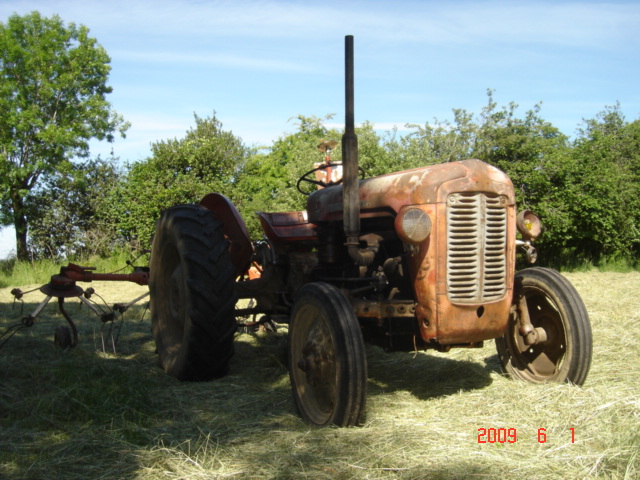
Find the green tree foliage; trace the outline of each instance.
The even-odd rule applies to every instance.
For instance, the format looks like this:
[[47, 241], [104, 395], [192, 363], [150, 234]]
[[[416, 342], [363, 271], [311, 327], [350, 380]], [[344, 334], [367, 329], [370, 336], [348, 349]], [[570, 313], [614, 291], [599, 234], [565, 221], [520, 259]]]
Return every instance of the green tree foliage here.
[[[238, 179], [235, 198], [252, 237], [259, 239], [261, 235], [259, 225], [255, 212], [260, 211], [291, 211], [304, 209], [306, 197], [297, 190], [296, 185], [301, 175], [314, 168], [314, 162], [322, 162], [325, 156], [316, 148], [321, 142], [331, 140], [339, 141], [340, 134], [336, 131], [327, 129], [322, 121], [330, 119], [330, 114], [323, 119], [315, 116], [309, 117], [298, 115], [295, 120], [298, 131], [284, 136], [275, 141], [268, 153], [254, 153], [247, 162]], [[332, 152], [332, 159], [336, 159], [336, 152]], [[309, 184], [303, 186], [312, 191]]]
[[[541, 217], [545, 229], [537, 244], [541, 251], [540, 260], [547, 264], [574, 264], [584, 261], [596, 263], [615, 258], [637, 262], [640, 239], [638, 227], [640, 214], [640, 121], [626, 122], [618, 106], [607, 109], [592, 120], [586, 120], [578, 138], [572, 141], [541, 116], [541, 106], [537, 105], [520, 115], [516, 103], [500, 106], [493, 100], [493, 91], [488, 91], [488, 102], [478, 116], [461, 109], [453, 110], [453, 120], [414, 125], [411, 134], [402, 136], [393, 130], [381, 136], [369, 122], [357, 127], [360, 166], [371, 176], [442, 162], [479, 158], [505, 171], [513, 181], [519, 209], [529, 208]], [[146, 161], [133, 165], [112, 200], [122, 235], [129, 241], [141, 240], [146, 247], [161, 210], [175, 204], [196, 202], [208, 192], [217, 191], [226, 195], [237, 205], [255, 240], [262, 235], [255, 212], [304, 210], [306, 197], [296, 189], [297, 180], [325, 157], [316, 147], [325, 140], [341, 140], [342, 132], [325, 126], [331, 115], [322, 118], [300, 115], [294, 119], [296, 130], [279, 138], [268, 151], [250, 151], [215, 119], [196, 119], [196, 126], [184, 139], [159, 142], [153, 146], [153, 156]], [[341, 161], [340, 143], [332, 153], [332, 160]]]
[[28, 220], [31, 226], [29, 234], [29, 248], [35, 258], [50, 258], [54, 260], [69, 256], [82, 257], [94, 255], [107, 256], [116, 246], [116, 232], [108, 217], [108, 213], [111, 208], [108, 199], [117, 183], [120, 174], [114, 161], [97, 158], [79, 163], [68, 164], [66, 169], [44, 176], [40, 188], [31, 192], [26, 201], [29, 207], [30, 214]]
[[517, 114], [518, 105], [511, 103], [507, 106], [499, 108], [493, 99], [492, 91], [488, 91], [489, 102], [481, 113], [470, 155], [493, 165], [506, 172], [513, 182], [519, 209], [531, 209], [540, 216], [545, 227], [545, 232], [538, 243], [547, 256], [560, 247], [555, 239], [557, 234], [566, 235], [570, 227], [570, 220], [566, 211], [565, 199], [567, 184], [570, 179], [569, 142], [567, 137], [540, 116], [541, 105], [537, 104], [520, 119]]
[[[333, 117], [330, 113], [323, 118], [299, 115], [295, 119], [297, 130], [278, 139], [268, 153], [256, 153], [249, 158], [238, 179], [234, 196], [252, 237], [260, 238], [262, 234], [255, 211], [287, 211], [304, 210], [307, 197], [296, 188], [300, 177], [314, 168], [314, 164], [322, 163], [326, 155], [317, 148], [323, 141], [335, 140], [339, 143], [331, 153], [332, 162], [342, 162], [342, 151], [340, 143], [342, 132], [327, 128], [325, 123]], [[380, 136], [376, 133], [371, 123], [367, 122], [356, 128], [358, 139], [359, 162], [368, 177], [388, 172], [393, 160], [390, 149]], [[314, 191], [317, 187], [304, 182], [300, 188], [307, 193]]]
[[466, 159], [472, 155], [478, 134], [478, 126], [473, 121], [473, 115], [462, 109], [453, 109], [454, 117], [453, 122], [434, 119], [434, 123], [422, 125], [413, 124], [407, 125], [414, 130], [408, 135], [400, 140], [399, 154], [395, 158], [402, 158], [402, 165], [406, 168], [415, 168], [427, 165]]
[[[369, 122], [365, 122], [355, 128], [356, 133], [358, 137], [358, 148], [359, 164], [367, 177], [375, 176], [409, 168], [407, 164], [403, 162], [404, 159], [402, 155], [398, 155], [396, 131], [387, 132], [385, 136], [380, 136], [376, 131], [373, 124]], [[342, 161], [342, 153], [341, 146], [339, 146], [335, 157], [337, 161]]]
[[604, 258], [619, 258], [637, 261], [640, 244], [640, 131], [640, 120], [628, 123], [617, 105], [605, 109], [594, 118], [585, 121], [571, 152], [572, 176], [567, 188], [565, 203], [571, 214], [572, 231], [570, 237], [573, 249], [586, 258], [597, 262]]
[[140, 248], [148, 248], [156, 220], [164, 209], [177, 204], [196, 203], [208, 192], [220, 192], [233, 199], [239, 173], [244, 169], [249, 150], [244, 146], [241, 140], [228, 131], [224, 131], [221, 122], [216, 119], [215, 115], [205, 119], [195, 116], [195, 127], [189, 130], [184, 138], [157, 142], [152, 145], [152, 156], [146, 160], [131, 165], [125, 179], [111, 197], [113, 222], [117, 223], [120, 234], [126, 242], [139, 243]]
[[478, 158], [505, 171], [514, 183], [519, 209], [528, 208], [540, 215], [545, 229], [538, 243], [543, 253], [541, 260], [553, 263], [598, 262], [618, 257], [632, 263], [636, 261], [640, 245], [638, 225], [640, 206], [639, 193], [640, 121], [626, 123], [618, 106], [607, 108], [594, 119], [587, 120], [577, 139], [572, 142], [555, 127], [540, 116], [541, 106], [537, 104], [520, 118], [516, 103], [501, 107], [493, 100], [493, 91], [488, 90], [488, 102], [477, 118], [464, 110], [454, 110], [454, 122], [435, 120], [434, 124], [412, 125], [414, 132], [400, 139], [397, 158], [401, 158], [404, 168], [467, 158]]
[[42, 177], [71, 168], [67, 165], [74, 156], [88, 156], [90, 138], [112, 140], [116, 130], [123, 134], [128, 126], [112, 109], [105, 96], [112, 91], [107, 84], [110, 60], [104, 49], [90, 36], [88, 28], [71, 23], [66, 26], [58, 16], [43, 18], [37, 11], [24, 16], [12, 15], [5, 24], [0, 23], [0, 159], [2, 216], [0, 222], [4, 225], [15, 224], [18, 259], [27, 259], [27, 237], [29, 212], [26, 200], [30, 191], [38, 186]]
[[413, 167], [423, 165], [462, 160], [468, 158], [478, 158], [505, 171], [513, 181], [519, 204], [524, 207], [539, 204], [541, 192], [546, 194], [549, 182], [548, 165], [556, 165], [559, 157], [566, 153], [568, 138], [539, 116], [541, 105], [537, 105], [531, 110], [527, 111], [524, 118], [519, 118], [517, 114], [518, 104], [512, 103], [505, 107], [499, 107], [493, 98], [493, 91], [489, 90], [487, 104], [476, 121], [474, 114], [462, 109], [454, 109], [454, 123], [435, 120], [434, 124], [427, 124], [423, 126], [411, 125], [415, 130], [403, 140], [403, 145], [407, 166]]

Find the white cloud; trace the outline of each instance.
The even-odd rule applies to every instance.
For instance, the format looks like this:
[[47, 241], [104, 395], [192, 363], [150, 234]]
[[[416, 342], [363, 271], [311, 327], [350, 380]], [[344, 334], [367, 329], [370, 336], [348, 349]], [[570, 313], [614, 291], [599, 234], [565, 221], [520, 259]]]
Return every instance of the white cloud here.
[[[23, 13], [36, 9], [45, 14], [58, 13], [64, 20], [87, 24], [92, 31], [110, 32], [117, 36], [119, 31], [135, 32], [138, 37], [160, 38], [168, 35], [178, 44], [185, 38], [199, 37], [211, 43], [221, 38], [256, 39], [277, 38], [309, 43], [350, 33], [380, 44], [387, 42], [416, 42], [436, 44], [463, 43], [482, 40], [506, 44], [536, 42], [580, 46], [600, 46], [613, 42], [638, 42], [636, 33], [640, 20], [640, 7], [634, 2], [573, 2], [539, 1], [508, 2], [500, 1], [478, 2], [466, 1], [448, 2], [410, 1], [382, 2], [329, 0], [324, 2], [270, 1], [253, 0], [233, 1], [144, 0], [135, 2], [119, 0], [109, 2], [85, 0], [48, 1], [16, 1], [0, 4], [0, 12], [5, 16], [15, 10]], [[225, 48], [235, 49], [233, 44], [226, 44]]]
[[[0, 0], [0, 17], [36, 10], [87, 25], [113, 58], [111, 81], [113, 107], [133, 124], [126, 141], [116, 140], [114, 151], [149, 151], [149, 142], [182, 136], [193, 125], [192, 111], [218, 111], [225, 126], [248, 142], [272, 140], [287, 130], [286, 119], [295, 114], [341, 113], [342, 38], [349, 33], [356, 35], [357, 119], [405, 119], [418, 124], [435, 117], [448, 119], [452, 106], [478, 111], [483, 105], [485, 88], [495, 88], [507, 101], [544, 100], [546, 109], [560, 100], [598, 104], [597, 109], [574, 108], [560, 113], [565, 117], [575, 117], [570, 129], [584, 116], [594, 115], [602, 106], [621, 100], [624, 108], [638, 96], [632, 79], [637, 78], [640, 3], [617, 0], [608, 3], [555, 1], [462, 1], [442, 2], [420, 0], [387, 2], [327, 0], [323, 2], [268, 0], [111, 0]], [[379, 130], [405, 129], [403, 122], [378, 122]]]
[[112, 58], [117, 58], [119, 62], [125, 60], [132, 61], [136, 61], [140, 63], [159, 63], [176, 65], [187, 64], [207, 65], [209, 68], [219, 66], [255, 70], [268, 70], [282, 72], [309, 72], [309, 69], [297, 63], [266, 58], [260, 58], [219, 53], [218, 54], [203, 52], [192, 52], [186, 53], [182, 51], [153, 51], [149, 52], [141, 51], [115, 49], [108, 52]]
[[184, 137], [187, 131], [194, 125], [193, 116], [184, 118], [151, 112], [147, 113], [129, 113], [123, 112], [123, 114], [127, 121], [131, 122], [131, 128], [127, 131], [125, 140], [117, 136], [113, 143], [95, 141], [91, 141], [91, 156], [109, 157], [112, 152], [114, 156], [123, 160], [134, 161], [141, 160], [148, 157], [151, 153], [151, 143], [158, 141]]

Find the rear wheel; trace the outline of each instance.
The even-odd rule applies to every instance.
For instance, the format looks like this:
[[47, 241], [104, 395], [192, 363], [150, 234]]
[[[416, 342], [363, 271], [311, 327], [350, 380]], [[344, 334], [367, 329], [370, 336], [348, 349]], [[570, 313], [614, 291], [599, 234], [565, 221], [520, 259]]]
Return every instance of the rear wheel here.
[[534, 267], [516, 273], [516, 286], [520, 281], [523, 294], [526, 299], [527, 309], [533, 328], [542, 330], [546, 338], [536, 344], [527, 345], [519, 331], [519, 322], [512, 318], [503, 337], [496, 339], [496, 346], [504, 371], [513, 377], [536, 383], [549, 381], [562, 382], [566, 381], [579, 385], [584, 383], [590, 367], [592, 352], [592, 335], [588, 314], [579, 294], [571, 284], [555, 270]]
[[233, 340], [236, 327], [234, 311], [236, 301], [235, 290], [235, 270], [231, 262], [227, 242], [224, 237], [221, 223], [216, 220], [213, 212], [197, 205], [182, 205], [166, 210], [158, 221], [152, 247], [149, 282], [152, 329], [162, 367], [167, 373], [181, 380], [207, 380], [225, 375], [234, 350]]
[[357, 426], [365, 411], [367, 373], [366, 358], [363, 339], [357, 319], [349, 302], [338, 289], [326, 283], [310, 283], [301, 288], [297, 294], [290, 320], [289, 331], [289, 369], [294, 398], [303, 419], [309, 423], [321, 426], [333, 424], [340, 426]]

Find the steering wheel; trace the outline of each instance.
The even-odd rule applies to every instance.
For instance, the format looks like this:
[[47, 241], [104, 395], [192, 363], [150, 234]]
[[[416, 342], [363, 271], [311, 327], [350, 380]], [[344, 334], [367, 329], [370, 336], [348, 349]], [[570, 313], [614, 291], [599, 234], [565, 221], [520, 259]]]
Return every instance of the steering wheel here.
[[[336, 181], [332, 181], [326, 182], [315, 179], [315, 172], [342, 165], [342, 163], [325, 163], [303, 174], [298, 180], [296, 187], [301, 194], [305, 195], [309, 195], [313, 192], [305, 192], [301, 187], [301, 183], [308, 183], [325, 188], [331, 186], [338, 185], [343, 182], [343, 177]], [[358, 166], [361, 180], [365, 178], [365, 172], [362, 167]]]

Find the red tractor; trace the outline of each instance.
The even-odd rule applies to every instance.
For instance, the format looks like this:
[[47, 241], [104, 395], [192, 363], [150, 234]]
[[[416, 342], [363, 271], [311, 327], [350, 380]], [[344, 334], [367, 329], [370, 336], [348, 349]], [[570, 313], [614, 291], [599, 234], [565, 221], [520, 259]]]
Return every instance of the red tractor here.
[[[540, 221], [528, 210], [517, 215], [513, 184], [503, 172], [478, 160], [453, 162], [360, 179], [353, 111], [353, 37], [346, 36], [346, 124], [342, 144], [342, 180], [319, 181], [315, 170], [338, 167], [328, 161], [299, 179], [323, 187], [309, 195], [305, 211], [258, 213], [265, 239], [253, 243], [235, 206], [221, 194], [209, 194], [197, 205], [181, 205], [166, 210], [158, 221], [152, 247], [149, 282], [153, 332], [162, 366], [170, 374], [183, 380], [206, 380], [226, 375], [233, 352], [237, 317], [259, 316], [262, 322], [288, 323], [288, 361], [293, 394], [302, 417], [312, 425], [357, 425], [365, 409], [367, 370], [365, 340], [391, 349], [410, 350], [432, 348], [445, 352], [454, 347], [480, 347], [486, 339], [496, 339], [498, 355], [506, 373], [532, 382], [565, 381], [580, 385], [585, 381], [591, 363], [592, 339], [587, 310], [573, 286], [554, 270], [535, 267], [515, 272], [516, 249], [522, 246], [530, 263], [536, 260], [532, 242], [540, 232]], [[236, 308], [237, 299], [251, 299], [246, 308]]]

